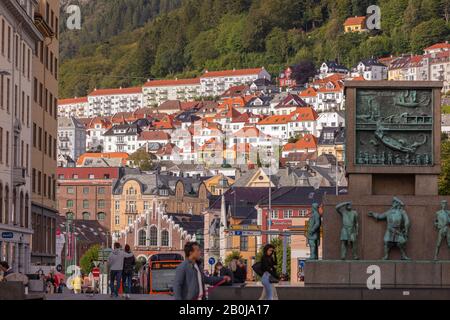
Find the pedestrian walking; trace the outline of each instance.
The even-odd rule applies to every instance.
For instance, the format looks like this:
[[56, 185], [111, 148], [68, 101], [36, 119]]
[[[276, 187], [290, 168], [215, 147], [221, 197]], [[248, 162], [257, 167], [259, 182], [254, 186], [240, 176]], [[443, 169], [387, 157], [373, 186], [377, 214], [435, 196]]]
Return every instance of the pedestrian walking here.
[[214, 285], [220, 284], [222, 281], [230, 283], [231, 279], [228, 275], [223, 277], [206, 276], [201, 270], [199, 263], [201, 260], [201, 254], [200, 245], [196, 242], [189, 242], [185, 244], [184, 249], [186, 260], [177, 267], [173, 289], [174, 288], [175, 300], [206, 300], [206, 291], [205, 284]]
[[[132, 281], [134, 270], [136, 264], [136, 260], [133, 254], [132, 256], [124, 258], [122, 277], [124, 293], [123, 296], [126, 299], [130, 299], [130, 297], [132, 286]], [[126, 245], [125, 246], [125, 252], [132, 255], [130, 246], [128, 244]]]
[[275, 247], [271, 244], [267, 244], [263, 250], [263, 255], [261, 259], [261, 269], [263, 273], [262, 280], [263, 288], [263, 292], [259, 300], [278, 300], [277, 292], [274, 283], [277, 283], [279, 281], [279, 277], [276, 271], [277, 258], [276, 257]]
[[81, 294], [82, 286], [82, 279], [80, 275], [75, 275], [73, 278], [72, 282], [72, 286], [74, 291], [74, 294]]
[[118, 291], [121, 284], [121, 281], [124, 263], [125, 258], [133, 256], [133, 254], [124, 252], [121, 248], [120, 243], [114, 243], [114, 249], [110, 255], [108, 261], [108, 266], [110, 273], [110, 285], [111, 297], [118, 297]]

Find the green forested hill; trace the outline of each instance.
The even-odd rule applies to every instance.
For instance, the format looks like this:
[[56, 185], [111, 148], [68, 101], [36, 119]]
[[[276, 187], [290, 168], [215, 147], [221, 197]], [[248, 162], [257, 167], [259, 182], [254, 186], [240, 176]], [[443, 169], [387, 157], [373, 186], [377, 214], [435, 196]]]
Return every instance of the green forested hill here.
[[[141, 84], [148, 78], [198, 75], [204, 70], [261, 66], [276, 74], [287, 64], [297, 63], [302, 60], [313, 60], [316, 64], [324, 60], [336, 59], [350, 67], [362, 58], [412, 52], [421, 53], [422, 48], [435, 42], [449, 39], [450, 0], [257, 0], [89, 0], [85, 6], [86, 18], [81, 32], [65, 31], [62, 37], [61, 97], [84, 95], [95, 87], [125, 86]], [[344, 34], [342, 24], [347, 17], [364, 14], [368, 5], [375, 3], [380, 6], [382, 31], [376, 34]]]

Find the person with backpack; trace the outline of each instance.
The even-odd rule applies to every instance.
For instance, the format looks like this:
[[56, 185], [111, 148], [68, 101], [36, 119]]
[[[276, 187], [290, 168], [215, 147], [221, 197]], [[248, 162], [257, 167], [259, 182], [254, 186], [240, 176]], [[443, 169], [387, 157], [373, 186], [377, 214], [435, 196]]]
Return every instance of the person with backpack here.
[[[124, 259], [122, 277], [123, 285], [124, 295], [123, 295], [125, 299], [130, 299], [130, 295], [132, 286], [132, 281], [134, 270], [136, 264], [136, 260], [133, 254], [132, 256], [126, 257]], [[130, 254], [132, 254], [130, 246], [127, 243], [125, 246], [125, 253]]]
[[110, 273], [110, 285], [111, 297], [118, 297], [118, 292], [121, 282], [124, 264], [124, 259], [134, 255], [130, 252], [131, 253], [124, 252], [121, 248], [121, 243], [114, 243], [114, 249], [110, 255], [108, 259], [108, 266]]

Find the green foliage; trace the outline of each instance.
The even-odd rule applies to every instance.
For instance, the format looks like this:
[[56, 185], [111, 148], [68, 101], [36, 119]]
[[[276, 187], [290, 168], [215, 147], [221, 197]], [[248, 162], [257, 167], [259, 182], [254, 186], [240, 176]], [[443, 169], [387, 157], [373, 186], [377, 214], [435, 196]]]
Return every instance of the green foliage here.
[[[82, 2], [83, 29], [77, 32], [62, 29], [61, 40], [61, 66], [60, 97], [83, 96], [96, 87], [111, 87], [139, 85], [149, 78], [198, 76], [206, 69], [213, 70], [263, 66], [273, 75], [277, 75], [287, 65], [297, 64], [302, 61], [312, 61], [316, 67], [324, 60], [337, 60], [348, 67], [353, 67], [360, 59], [412, 52], [421, 53], [422, 49], [430, 44], [449, 39], [450, 0], [442, 0], [321, 0], [154, 0], [98, 0]], [[381, 9], [381, 33], [344, 33], [342, 24], [347, 17], [364, 14], [369, 4], [378, 4]]]
[[152, 170], [153, 166], [153, 164], [149, 153], [143, 148], [141, 148], [134, 153], [129, 156], [129, 160], [135, 162], [133, 163], [143, 171], [147, 171]]
[[443, 140], [441, 144], [441, 174], [439, 178], [439, 194], [442, 195], [450, 195], [450, 140]]
[[228, 266], [232, 260], [237, 259], [237, 260], [242, 259], [242, 256], [239, 251], [236, 251], [234, 250], [226, 256], [225, 261], [225, 265], [227, 265]]
[[[281, 275], [282, 273], [282, 268], [283, 246], [283, 242], [282, 238], [274, 238], [270, 243], [275, 247], [275, 251], [277, 256], [277, 262], [276, 269], [278, 274]], [[290, 272], [291, 248], [289, 244], [287, 247], [287, 270], [286, 268], [287, 273], [287, 277], [289, 280], [290, 276]], [[256, 256], [256, 260], [257, 262], [261, 261], [264, 246], [262, 246], [258, 252]]]
[[98, 260], [99, 252], [101, 249], [100, 245], [94, 245], [89, 248], [81, 258], [80, 260], [80, 264], [81, 270], [83, 274], [89, 274], [92, 270], [94, 266], [93, 261], [97, 261]]
[[447, 106], [442, 106], [441, 108], [441, 112], [444, 114], [450, 114], [450, 105], [445, 105]]

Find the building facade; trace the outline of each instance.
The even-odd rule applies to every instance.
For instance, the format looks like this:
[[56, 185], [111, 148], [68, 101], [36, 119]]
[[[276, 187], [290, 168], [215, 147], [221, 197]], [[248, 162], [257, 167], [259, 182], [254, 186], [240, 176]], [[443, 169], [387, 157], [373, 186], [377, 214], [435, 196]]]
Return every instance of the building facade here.
[[189, 101], [199, 97], [200, 95], [200, 78], [193, 78], [191, 79], [160, 80], [151, 80], [144, 84], [142, 89], [143, 93], [145, 106], [157, 106], [165, 102], [170, 100]]
[[142, 87], [132, 87], [130, 88], [104, 89], [96, 89], [88, 95], [88, 117], [101, 116], [111, 116], [120, 112], [132, 112], [139, 108], [143, 108], [143, 100]]
[[87, 97], [82, 97], [80, 98], [76, 97], [74, 98], [62, 99], [58, 100], [58, 117], [72, 117], [81, 118], [88, 117], [88, 107], [89, 105]]
[[58, 120], [58, 155], [69, 156], [72, 160], [76, 161], [78, 157], [86, 152], [86, 130], [84, 125], [80, 121], [73, 117], [67, 118], [63, 118], [59, 117]]
[[[31, 269], [31, 256], [33, 227], [31, 213], [31, 161], [32, 121], [34, 115], [31, 110], [31, 100], [33, 96], [33, 55], [36, 49], [36, 43], [42, 42], [44, 38], [34, 23], [34, 16], [39, 13], [38, 2], [34, 0], [22, 1], [5, 0], [0, 2], [0, 147], [0, 260], [6, 260], [15, 272], [29, 273]], [[50, 247], [52, 239], [47, 239]]]
[[58, 209], [61, 215], [66, 217], [70, 217], [75, 220], [96, 221], [105, 229], [109, 230], [111, 226], [111, 216], [112, 209], [111, 204], [112, 186], [115, 179], [119, 179], [123, 173], [124, 168], [112, 167], [105, 168], [91, 167], [61, 168], [60, 167], [56, 169], [58, 181]]

